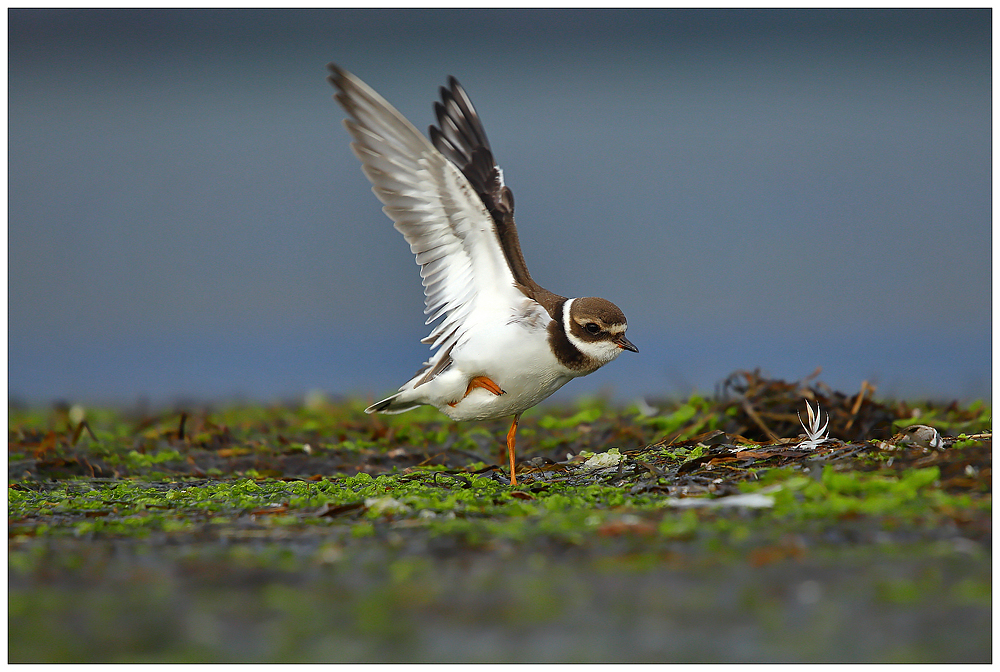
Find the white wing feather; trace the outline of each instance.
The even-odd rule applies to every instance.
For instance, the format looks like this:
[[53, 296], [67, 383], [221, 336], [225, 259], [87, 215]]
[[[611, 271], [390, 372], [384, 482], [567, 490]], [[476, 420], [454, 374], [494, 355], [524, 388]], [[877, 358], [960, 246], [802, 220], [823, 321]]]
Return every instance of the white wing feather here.
[[443, 155], [408, 121], [376, 92], [348, 72], [337, 69], [338, 100], [351, 116], [343, 122], [353, 138], [352, 149], [362, 163], [363, 172], [373, 184], [372, 190], [384, 205], [383, 210], [407, 240], [419, 266], [424, 288], [427, 324], [444, 317], [424, 341], [437, 351], [428, 364], [432, 364], [452, 347], [465, 341], [470, 324], [489, 324], [506, 318], [501, 307], [514, 305], [525, 297], [516, 289], [514, 278], [506, 262], [493, 221], [481, 200], [459, 169]]

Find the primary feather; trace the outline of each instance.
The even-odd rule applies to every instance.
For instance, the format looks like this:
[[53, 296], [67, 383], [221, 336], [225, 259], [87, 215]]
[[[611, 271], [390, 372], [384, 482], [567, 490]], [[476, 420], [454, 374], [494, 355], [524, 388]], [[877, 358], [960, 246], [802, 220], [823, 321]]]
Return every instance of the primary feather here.
[[433, 369], [452, 347], [464, 342], [470, 325], [479, 317], [488, 318], [498, 305], [507, 305], [521, 298], [503, 253], [493, 220], [482, 201], [460, 170], [440, 152], [408, 121], [377, 93], [350, 73], [332, 64], [330, 81], [339, 89], [336, 99], [352, 117], [343, 122], [353, 138], [352, 147], [386, 214], [405, 238], [419, 265], [424, 289], [427, 324], [442, 319], [425, 340], [436, 352], [424, 365]]

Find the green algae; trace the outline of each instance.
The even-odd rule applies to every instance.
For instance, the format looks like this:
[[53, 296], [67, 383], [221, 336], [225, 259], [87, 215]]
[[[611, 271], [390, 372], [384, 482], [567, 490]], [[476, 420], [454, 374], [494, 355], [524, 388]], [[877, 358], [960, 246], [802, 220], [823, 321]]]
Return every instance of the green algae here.
[[[127, 536], [146, 535], [151, 531], [182, 532], [201, 527], [209, 520], [220, 526], [240, 517], [263, 525], [326, 525], [336, 519], [360, 526], [355, 536], [372, 536], [376, 524], [422, 528], [430, 535], [457, 535], [473, 542], [495, 538], [522, 540], [534, 534], [578, 544], [613, 518], [626, 513], [650, 518], [649, 528], [677, 535], [676, 512], [665, 509], [672, 501], [655, 492], [636, 492], [608, 484], [545, 483], [542, 488], [514, 490], [488, 475], [416, 471], [408, 474], [357, 475], [313, 481], [297, 481], [240, 479], [202, 482], [65, 482], [55, 487], [35, 488], [24, 483], [9, 490], [8, 510], [12, 536], [44, 534]], [[941, 473], [937, 466], [898, 473], [839, 471], [827, 464], [816, 479], [792, 469], [772, 469], [740, 485], [744, 492], [765, 492], [774, 500], [766, 525], [782, 519], [789, 530], [795, 521], [819, 520], [854, 515], [889, 518], [897, 525], [944, 517], [955, 511], [990, 513], [990, 498], [972, 498], [966, 493], [952, 494], [933, 488]], [[703, 515], [700, 521], [703, 534], [710, 534], [715, 522], [725, 529], [727, 517]], [[338, 507], [346, 509], [340, 516], [330, 516]], [[698, 515], [686, 510], [689, 521]]]
[[[9, 423], [9, 602], [11, 661], [231, 661], [762, 660], [981, 660], [989, 652], [991, 469], [990, 407], [895, 404], [893, 429], [928, 421], [950, 438], [946, 449], [935, 451], [878, 440], [834, 441], [809, 454], [790, 444], [760, 445], [725, 436], [699, 440], [705, 431], [740, 429], [739, 409], [695, 395], [646, 413], [591, 398], [572, 408], [536, 409], [521, 419], [519, 487], [509, 487], [498, 451], [505, 422], [457, 425], [428, 409], [400, 416], [365, 416], [361, 400], [143, 413], [96, 409], [11, 409]], [[718, 648], [706, 634], [753, 631], [757, 643], [741, 651]], [[894, 631], [904, 616], [921, 624], [916, 630]], [[610, 456], [605, 468], [585, 468], [592, 456]], [[893, 634], [892, 648], [866, 631]], [[590, 634], [565, 647], [565, 632]], [[952, 622], [969, 635], [961, 649]], [[725, 504], [752, 495], [755, 506]], [[637, 638], [652, 628], [654, 641]]]

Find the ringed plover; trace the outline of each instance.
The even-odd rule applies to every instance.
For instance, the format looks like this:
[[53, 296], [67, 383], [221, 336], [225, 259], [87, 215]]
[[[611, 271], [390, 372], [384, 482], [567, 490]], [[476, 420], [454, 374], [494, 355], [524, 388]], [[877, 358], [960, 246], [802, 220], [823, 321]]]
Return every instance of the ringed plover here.
[[531, 277], [522, 254], [513, 217], [514, 202], [468, 94], [453, 77], [441, 91], [441, 102], [434, 103], [438, 126], [430, 126], [430, 141], [366, 83], [332, 63], [328, 80], [337, 90], [335, 97], [350, 117], [343, 122], [354, 141], [350, 144], [387, 215], [404, 236], [416, 258], [424, 285], [426, 324], [441, 320], [422, 342], [429, 344], [433, 353], [418, 372], [393, 395], [366, 408], [367, 413], [401, 413], [422, 405], [432, 405], [457, 422], [514, 416], [507, 438], [511, 485], [516, 485], [515, 438], [520, 415], [574, 378], [592, 373], [625, 350], [639, 351], [626, 337], [627, 320], [618, 306], [602, 298], [566, 298], [540, 287]]

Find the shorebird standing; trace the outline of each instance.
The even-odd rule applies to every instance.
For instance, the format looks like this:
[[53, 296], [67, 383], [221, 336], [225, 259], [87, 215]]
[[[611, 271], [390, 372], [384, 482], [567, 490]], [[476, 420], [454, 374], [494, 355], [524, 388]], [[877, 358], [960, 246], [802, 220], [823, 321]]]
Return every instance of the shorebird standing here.
[[366, 408], [367, 413], [402, 413], [423, 404], [434, 406], [454, 421], [481, 420], [514, 416], [506, 439], [512, 485], [516, 485], [515, 442], [519, 418], [525, 410], [541, 402], [573, 378], [592, 373], [625, 350], [638, 351], [626, 337], [627, 319], [615, 304], [600, 298], [566, 298], [544, 289], [531, 278], [522, 255], [513, 216], [513, 197], [493, 156], [483, 126], [466, 92], [453, 77], [441, 91], [442, 101], [434, 104], [438, 125], [430, 127], [430, 141], [376, 92], [350, 73], [331, 63], [329, 81], [337, 90], [336, 99], [351, 117], [343, 122], [354, 140], [351, 145], [387, 214], [415, 254], [425, 290], [427, 324], [443, 318], [424, 340], [434, 352], [420, 370], [395, 394]]

